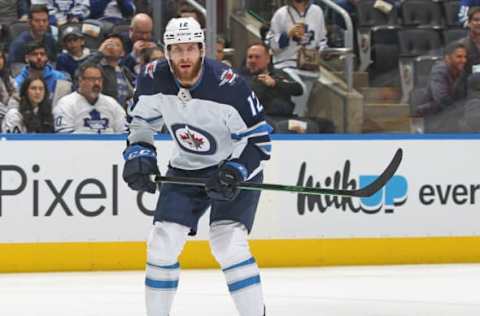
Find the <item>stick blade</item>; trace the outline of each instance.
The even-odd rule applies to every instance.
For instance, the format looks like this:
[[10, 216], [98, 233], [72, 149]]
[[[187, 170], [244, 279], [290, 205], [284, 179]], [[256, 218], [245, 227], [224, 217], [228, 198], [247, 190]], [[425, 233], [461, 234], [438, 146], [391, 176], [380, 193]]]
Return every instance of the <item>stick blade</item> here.
[[369, 197], [373, 195], [381, 189], [393, 176], [396, 172], [402, 160], [403, 156], [403, 151], [400, 147], [396, 152], [394, 156], [389, 164], [379, 177], [374, 180], [373, 182], [366, 186], [352, 192], [352, 196], [361, 197]]

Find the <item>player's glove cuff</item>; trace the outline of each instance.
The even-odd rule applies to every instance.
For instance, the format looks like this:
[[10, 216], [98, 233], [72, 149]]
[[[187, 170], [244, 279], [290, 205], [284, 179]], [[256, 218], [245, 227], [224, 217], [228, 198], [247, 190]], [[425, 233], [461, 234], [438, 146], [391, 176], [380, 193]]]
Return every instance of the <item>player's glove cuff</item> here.
[[147, 158], [151, 158], [156, 159], [157, 156], [155, 147], [149, 143], [139, 142], [140, 143], [135, 143], [129, 146], [124, 150], [123, 155], [124, 160], [126, 161], [141, 157]]

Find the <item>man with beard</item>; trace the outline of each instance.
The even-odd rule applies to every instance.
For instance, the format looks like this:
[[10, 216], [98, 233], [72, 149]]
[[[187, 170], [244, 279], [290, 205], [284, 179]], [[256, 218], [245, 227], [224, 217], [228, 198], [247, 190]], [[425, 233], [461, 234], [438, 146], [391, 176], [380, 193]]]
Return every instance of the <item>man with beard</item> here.
[[454, 132], [462, 129], [461, 122], [463, 116], [465, 100], [467, 93], [466, 77], [464, 72], [467, 61], [467, 49], [463, 43], [455, 42], [448, 45], [445, 49], [444, 59], [434, 64], [431, 71], [429, 82], [423, 104], [417, 107], [417, 111], [416, 116], [424, 116], [424, 132]]
[[85, 63], [78, 68], [78, 90], [60, 99], [53, 112], [54, 118], [55, 131], [59, 133], [121, 133], [126, 131], [126, 113], [116, 100], [101, 93], [103, 83], [102, 70], [101, 66], [95, 64]]
[[15, 79], [17, 89], [18, 91], [26, 78], [33, 74], [36, 75], [41, 76], [45, 81], [52, 100], [56, 101], [59, 94], [65, 94], [63, 91], [67, 90], [68, 94], [71, 90], [71, 86], [69, 80], [71, 79], [65, 73], [55, 70], [49, 61], [46, 47], [40, 42], [31, 42], [26, 47], [26, 51], [25, 60], [27, 64]]
[[128, 146], [123, 153], [125, 161], [123, 178], [133, 190], [154, 193], [158, 186], [150, 180], [150, 175], [159, 175], [153, 133], [165, 124], [175, 141], [174, 151], [166, 175], [205, 178], [205, 187], [164, 183], [160, 189], [160, 194], [149, 239], [146, 273], [146, 307], [148, 316], [165, 316], [169, 314], [178, 283], [180, 270], [178, 258], [183, 249], [188, 235], [196, 235], [199, 219], [210, 206], [210, 244], [212, 252], [224, 272], [230, 292], [240, 316], [264, 316], [264, 305], [259, 270], [249, 249], [246, 237], [252, 228], [260, 193], [259, 191], [239, 191], [238, 184], [243, 181], [259, 183], [263, 180], [262, 161], [270, 158], [270, 136], [271, 128], [265, 121], [262, 106], [247, 84], [230, 69], [223, 64], [205, 57], [205, 43], [204, 34], [198, 22], [192, 18], [176, 18], [169, 21], [164, 36], [166, 61], [155, 62], [147, 65], [137, 80], [136, 103], [129, 110], [129, 129]]

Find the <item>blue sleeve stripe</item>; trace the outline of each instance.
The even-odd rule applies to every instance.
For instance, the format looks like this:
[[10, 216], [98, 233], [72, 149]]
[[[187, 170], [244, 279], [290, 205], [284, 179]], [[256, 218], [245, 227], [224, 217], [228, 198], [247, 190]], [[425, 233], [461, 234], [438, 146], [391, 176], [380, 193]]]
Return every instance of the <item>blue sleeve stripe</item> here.
[[174, 264], [170, 265], [163, 266], [152, 264], [147, 262], [147, 265], [154, 268], [167, 269], [171, 270], [175, 269], [179, 269], [180, 267], [179, 263], [178, 262]]
[[228, 287], [230, 292], [234, 292], [247, 287], [261, 283], [260, 277], [261, 276], [257, 275], [253, 277], [252, 277], [239, 281], [229, 284]]
[[178, 280], [168, 280], [170, 281], [162, 280], [154, 280], [147, 278], [145, 280], [145, 285], [151, 288], [160, 289], [176, 289], [178, 286]]
[[239, 140], [244, 138], [247, 137], [247, 138], [255, 136], [266, 135], [270, 134], [273, 130], [271, 126], [264, 121], [263, 121], [258, 124], [242, 132], [231, 134], [231, 138], [235, 140]]
[[256, 262], [254, 258], [252, 257], [244, 261], [234, 265], [228, 267], [221, 270], [224, 272], [231, 270], [248, 265], [253, 264]]
[[269, 156], [271, 155], [272, 145], [269, 143], [256, 143], [258, 144], [254, 144], [258, 147], [267, 155]]
[[140, 116], [136, 115], [132, 117], [135, 118], [148, 122], [149, 123], [150, 123], [157, 120], [161, 119], [164, 116], [160, 115], [155, 117], [148, 118], [144, 118]]

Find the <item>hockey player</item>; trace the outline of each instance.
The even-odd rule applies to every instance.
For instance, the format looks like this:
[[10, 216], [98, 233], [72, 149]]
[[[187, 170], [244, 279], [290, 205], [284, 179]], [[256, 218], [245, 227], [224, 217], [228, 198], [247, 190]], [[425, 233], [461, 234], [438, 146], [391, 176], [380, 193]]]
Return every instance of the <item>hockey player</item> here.
[[148, 240], [148, 250], [146, 272], [146, 298], [147, 316], [168, 316], [177, 287], [180, 273], [178, 259], [188, 236], [196, 233], [199, 219], [210, 206], [210, 244], [212, 252], [224, 272], [230, 293], [241, 316], [264, 316], [264, 307], [259, 270], [248, 246], [247, 237], [252, 228], [260, 193], [256, 191], [240, 191], [236, 185], [241, 181], [261, 182], [263, 178], [261, 162], [270, 158], [270, 137], [271, 127], [265, 122], [261, 104], [243, 80], [236, 75], [224, 64], [205, 58], [204, 34], [199, 24], [192, 18], [179, 18], [169, 21], [164, 36], [166, 61], [155, 62], [147, 66], [138, 79], [136, 95], [137, 101], [130, 109], [130, 126], [129, 145], [124, 152], [125, 164], [122, 177], [133, 190], [155, 192], [156, 186], [149, 176], [158, 172], [153, 134], [164, 122], [175, 141], [175, 147], [166, 175], [208, 178], [206, 187], [172, 184], [162, 184], [154, 219], [154, 225]]

